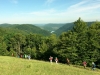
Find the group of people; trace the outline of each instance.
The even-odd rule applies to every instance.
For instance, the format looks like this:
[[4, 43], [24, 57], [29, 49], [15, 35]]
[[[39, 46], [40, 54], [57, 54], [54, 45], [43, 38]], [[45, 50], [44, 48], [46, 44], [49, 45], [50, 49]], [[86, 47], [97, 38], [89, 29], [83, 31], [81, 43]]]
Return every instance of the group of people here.
[[[92, 70], [95, 70], [96, 66], [96, 65], [93, 61], [92, 63]], [[87, 64], [87, 62], [85, 60], [83, 63], [84, 68], [86, 68]]]
[[29, 55], [25, 55], [27, 54], [24, 55], [25, 59], [29, 59], [30, 61], [31, 56]]
[[[70, 60], [67, 58], [66, 57], [67, 64], [70, 65]], [[53, 60], [53, 57], [51, 56], [49, 58], [51, 64]], [[55, 59], [54, 59], [57, 65], [58, 61], [58, 58], [56, 56]]]
[[[31, 57], [29, 53], [29, 55], [25, 54], [17, 54], [18, 59], [19, 58], [22, 58], [29, 59], [30, 61]], [[13, 58], [14, 57], [14, 53], [12, 53]]]
[[[95, 70], [96, 66], [96, 65], [93, 61], [92, 63], [92, 70]], [[84, 69], [85, 67], [86, 69], [87, 63], [85, 60], [83, 63]], [[66, 61], [69, 66], [70, 66], [70, 61], [67, 57], [66, 60]], [[49, 58], [51, 64], [53, 60], [53, 57], [51, 56]], [[54, 59], [57, 65], [58, 62], [58, 58], [56, 56], [55, 59]]]
[[[51, 64], [53, 60], [53, 57], [51, 55], [49, 59], [50, 61]], [[58, 58], [56, 56], [55, 61], [57, 65], [58, 62]]]

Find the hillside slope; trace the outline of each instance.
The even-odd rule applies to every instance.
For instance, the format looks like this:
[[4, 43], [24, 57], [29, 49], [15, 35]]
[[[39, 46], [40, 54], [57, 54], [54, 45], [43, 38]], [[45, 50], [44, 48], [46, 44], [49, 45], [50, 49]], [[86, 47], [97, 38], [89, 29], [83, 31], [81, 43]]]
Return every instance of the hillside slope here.
[[30, 24], [20, 24], [22, 25], [16, 24], [12, 25], [8, 24], [7, 25], [5, 24], [1, 24], [0, 27], [2, 27], [14, 29], [20, 30], [25, 32], [29, 34], [29, 33], [33, 33], [40, 34], [47, 36], [50, 35], [50, 32], [49, 32], [38, 27], [34, 25]]
[[5, 24], [0, 24], [0, 27], [8, 27], [12, 25], [13, 24], [3, 23]]
[[58, 29], [64, 25], [65, 24], [58, 24], [48, 23], [50, 24], [46, 24], [42, 26], [41, 27], [41, 28], [51, 32], [52, 31], [54, 31]]
[[0, 75], [100, 75], [100, 70], [98, 70], [92, 71], [91, 69], [87, 69], [75, 67], [71, 65], [72, 66], [65, 65], [67, 64], [62, 64], [58, 63], [58, 64], [53, 63], [51, 64], [48, 62], [41, 61], [35, 60], [31, 60], [18, 58], [5, 56], [0, 56]]
[[[62, 32], [67, 32], [68, 30], [72, 30], [74, 26], [74, 23], [67, 23], [61, 27], [54, 32], [56, 34], [59, 36]], [[86, 23], [89, 27], [93, 22], [86, 22]]]
[[63, 32], [67, 32], [67, 31], [72, 29], [74, 25], [74, 23], [68, 23], [58, 29], [54, 32], [55, 34], [59, 35]]

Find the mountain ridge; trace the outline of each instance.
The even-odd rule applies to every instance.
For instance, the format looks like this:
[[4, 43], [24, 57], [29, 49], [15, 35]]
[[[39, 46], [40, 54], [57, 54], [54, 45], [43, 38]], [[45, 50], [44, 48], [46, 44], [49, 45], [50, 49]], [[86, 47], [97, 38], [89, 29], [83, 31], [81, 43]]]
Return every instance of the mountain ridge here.
[[8, 28], [15, 29], [23, 31], [27, 33], [34, 33], [41, 34], [47, 36], [51, 34], [51, 33], [43, 29], [41, 29], [41, 28], [31, 24], [0, 24], [0, 27], [4, 28]]

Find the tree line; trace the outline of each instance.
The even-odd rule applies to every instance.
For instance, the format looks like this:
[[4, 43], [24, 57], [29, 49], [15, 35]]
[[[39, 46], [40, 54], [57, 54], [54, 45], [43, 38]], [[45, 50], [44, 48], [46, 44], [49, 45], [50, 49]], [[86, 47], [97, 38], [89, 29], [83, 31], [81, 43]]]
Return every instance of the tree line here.
[[89, 26], [80, 18], [74, 22], [74, 26], [73, 29], [66, 32], [63, 32], [59, 37], [54, 34], [49, 35], [51, 36], [45, 36], [38, 34], [31, 33], [26, 35], [27, 34], [20, 33], [22, 32], [17, 33], [6, 31], [1, 28], [0, 29], [0, 55], [4, 56], [9, 55], [7, 56], [11, 56], [13, 52], [15, 57], [16, 56], [22, 54], [30, 54], [32, 59], [44, 60], [48, 60], [49, 56], [58, 57], [60, 63], [66, 63], [66, 58], [69, 58], [71, 63], [77, 65], [82, 65], [83, 60], [84, 61], [87, 61], [88, 64], [86, 65], [91, 66], [92, 61], [93, 62], [95, 62], [100, 69], [100, 22], [97, 21], [93, 23]]

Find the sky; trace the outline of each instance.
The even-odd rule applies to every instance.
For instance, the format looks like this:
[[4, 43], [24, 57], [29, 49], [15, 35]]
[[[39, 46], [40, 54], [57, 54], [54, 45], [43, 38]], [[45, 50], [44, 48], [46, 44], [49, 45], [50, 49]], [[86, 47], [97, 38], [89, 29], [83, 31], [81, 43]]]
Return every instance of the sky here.
[[100, 21], [100, 0], [0, 0], [0, 24], [4, 23], [17, 24], [26, 24], [24, 23], [31, 24], [39, 24], [56, 23], [68, 23], [76, 21], [80, 16], [82, 20], [86, 22], [89, 21]]

